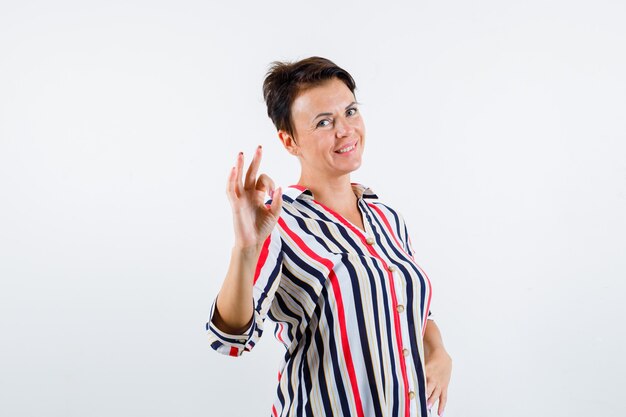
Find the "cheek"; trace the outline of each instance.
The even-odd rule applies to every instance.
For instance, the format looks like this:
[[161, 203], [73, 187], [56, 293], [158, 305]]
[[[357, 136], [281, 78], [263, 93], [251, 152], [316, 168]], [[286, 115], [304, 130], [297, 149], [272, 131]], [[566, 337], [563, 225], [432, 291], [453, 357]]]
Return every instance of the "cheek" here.
[[316, 134], [309, 137], [307, 142], [306, 151], [311, 154], [316, 155], [326, 154], [330, 152], [333, 152], [335, 144], [333, 136], [329, 134]]
[[357, 121], [356, 119], [352, 126], [357, 130], [364, 132], [365, 131], [365, 127], [362, 119], [360, 117]]

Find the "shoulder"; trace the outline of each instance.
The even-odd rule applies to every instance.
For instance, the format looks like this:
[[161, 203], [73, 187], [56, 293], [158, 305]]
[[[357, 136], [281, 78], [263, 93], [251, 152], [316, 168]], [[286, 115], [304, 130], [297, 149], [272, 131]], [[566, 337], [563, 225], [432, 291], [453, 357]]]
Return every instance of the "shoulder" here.
[[372, 189], [363, 185], [359, 185], [364, 188], [363, 200], [370, 210], [370, 211], [379, 222], [385, 225], [387, 229], [396, 230], [399, 235], [405, 227], [405, 222], [401, 210], [398, 210], [394, 204], [380, 198], [378, 194], [373, 192]]
[[363, 201], [373, 210], [377, 212], [382, 215], [393, 217], [394, 219], [401, 218], [400, 212], [394, 208], [392, 204], [380, 198], [378, 193], [376, 193], [369, 187], [363, 184], [353, 183], [353, 187], [358, 196], [362, 197]]
[[389, 205], [380, 201], [375, 201], [373, 202], [369, 202], [367, 203], [369, 207], [376, 217], [380, 219], [384, 223], [389, 226], [395, 228], [403, 226], [404, 222], [404, 218], [400, 212]]

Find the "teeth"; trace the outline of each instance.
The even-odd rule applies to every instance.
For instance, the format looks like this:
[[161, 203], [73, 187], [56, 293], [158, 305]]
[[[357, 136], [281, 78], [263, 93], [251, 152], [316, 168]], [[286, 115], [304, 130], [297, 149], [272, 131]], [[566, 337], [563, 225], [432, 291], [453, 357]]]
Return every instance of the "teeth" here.
[[336, 151], [339, 153], [344, 153], [350, 151], [355, 148], [356, 144], [351, 146], [350, 147], [341, 149], [342, 150]]

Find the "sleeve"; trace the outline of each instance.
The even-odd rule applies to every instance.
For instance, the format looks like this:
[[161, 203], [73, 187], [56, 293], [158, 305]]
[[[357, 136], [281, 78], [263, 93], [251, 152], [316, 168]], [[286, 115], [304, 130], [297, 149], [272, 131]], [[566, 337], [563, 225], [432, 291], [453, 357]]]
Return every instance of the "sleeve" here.
[[272, 302], [282, 274], [282, 263], [283, 257], [281, 235], [277, 225], [264, 243], [260, 253], [254, 275], [253, 300], [253, 316], [250, 326], [242, 334], [236, 335], [226, 333], [217, 328], [212, 321], [214, 315], [217, 297], [213, 300], [205, 327], [208, 335], [210, 346], [219, 353], [231, 356], [240, 356], [254, 347], [263, 333], [264, 322]]
[[[414, 254], [415, 252], [413, 248], [411, 240], [406, 223], [403, 216], [398, 212], [398, 217], [400, 222], [401, 236], [402, 243], [404, 244], [404, 249], [414, 262], [415, 262]], [[427, 318], [429, 320], [434, 320], [434, 316], [432, 312], [429, 307]], [[426, 278], [430, 283], [430, 279], [426, 275], [422, 268], [418, 266], [420, 271]]]

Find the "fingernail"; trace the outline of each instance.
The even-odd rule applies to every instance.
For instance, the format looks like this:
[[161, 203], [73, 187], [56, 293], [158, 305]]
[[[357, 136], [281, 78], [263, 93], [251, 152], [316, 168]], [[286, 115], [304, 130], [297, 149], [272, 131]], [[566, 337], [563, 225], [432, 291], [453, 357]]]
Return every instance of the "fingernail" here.
[[274, 190], [271, 190], [270, 188], [269, 193], [270, 198], [274, 198], [273, 197]]
[[427, 408], [430, 410], [432, 407], [432, 403], [427, 403]]
[[243, 155], [243, 152], [240, 151], [238, 155], [241, 156]]
[[258, 145], [258, 148], [261, 149], [262, 147], [262, 145]]

